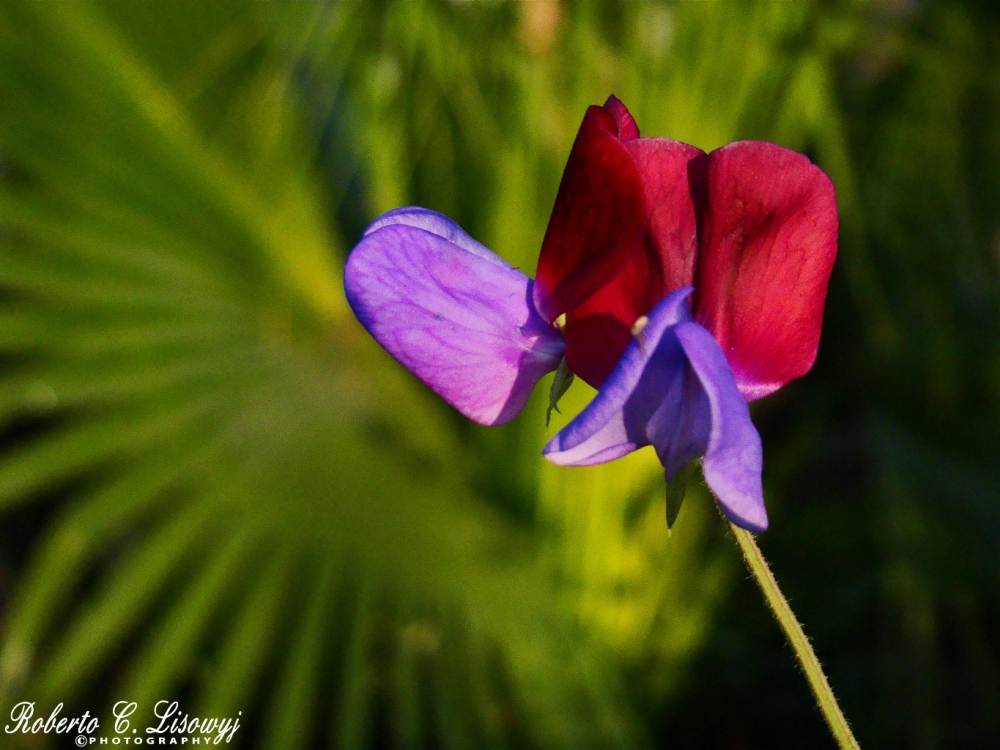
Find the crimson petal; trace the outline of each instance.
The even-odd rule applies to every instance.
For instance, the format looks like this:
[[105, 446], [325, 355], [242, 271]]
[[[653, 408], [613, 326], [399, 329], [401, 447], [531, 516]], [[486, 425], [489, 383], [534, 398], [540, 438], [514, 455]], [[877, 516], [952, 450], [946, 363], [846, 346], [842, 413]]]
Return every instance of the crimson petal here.
[[631, 325], [670, 292], [692, 283], [696, 258], [697, 222], [692, 183], [700, 190], [705, 156], [699, 149], [670, 139], [642, 139], [629, 111], [617, 98], [611, 95], [603, 107], [589, 107], [568, 160], [540, 255], [534, 297], [537, 309], [549, 322], [566, 312], [567, 361], [571, 369], [594, 387], [601, 387], [629, 343]]
[[541, 249], [534, 288], [534, 302], [539, 313], [550, 322], [584, 301], [616, 275], [641, 245], [646, 225], [642, 180], [637, 165], [618, 136], [619, 125], [613, 115], [601, 107], [591, 106], [586, 113], [568, 159]]
[[625, 141], [639, 138], [640, 134], [637, 124], [624, 104], [616, 97], [612, 93], [602, 107], [614, 117], [617, 125], [617, 134], [620, 140]]
[[588, 299], [568, 312], [564, 333], [567, 343], [567, 362], [573, 371], [594, 387], [599, 387], [611, 373], [630, 340], [630, 330], [637, 318], [647, 313], [668, 294], [693, 282], [697, 253], [697, 210], [694, 198], [703, 182], [705, 155], [700, 149], [680, 142], [662, 138], [628, 140], [625, 146], [639, 169], [642, 181], [646, 231], [617, 275]]
[[708, 155], [707, 178], [707, 201], [695, 279], [695, 317], [714, 337], [724, 352], [743, 396], [749, 400], [763, 397], [810, 370], [817, 352], [826, 291], [837, 249], [837, 211], [834, 189], [828, 177], [802, 154], [765, 142], [736, 142]]

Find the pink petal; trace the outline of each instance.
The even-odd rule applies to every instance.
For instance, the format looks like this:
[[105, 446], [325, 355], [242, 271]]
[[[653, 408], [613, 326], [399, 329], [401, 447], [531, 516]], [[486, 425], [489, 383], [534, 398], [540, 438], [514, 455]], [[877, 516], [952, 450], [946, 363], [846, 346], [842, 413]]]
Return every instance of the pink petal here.
[[790, 380], [808, 372], [816, 357], [827, 287], [837, 248], [837, 211], [834, 189], [830, 179], [803, 155], [767, 142], [735, 142], [708, 155], [707, 205], [701, 227], [702, 234], [695, 278], [695, 318], [713, 334], [726, 356], [742, 394], [749, 400], [766, 396]]

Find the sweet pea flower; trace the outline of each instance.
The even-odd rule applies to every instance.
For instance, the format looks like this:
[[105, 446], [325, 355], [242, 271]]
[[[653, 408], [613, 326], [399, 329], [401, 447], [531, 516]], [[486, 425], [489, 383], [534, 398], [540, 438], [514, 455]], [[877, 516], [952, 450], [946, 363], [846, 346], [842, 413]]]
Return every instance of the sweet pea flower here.
[[344, 275], [347, 298], [360, 321], [383, 347], [463, 414], [485, 425], [507, 422], [522, 409], [537, 381], [565, 360], [569, 369], [600, 391], [593, 401], [543, 448], [545, 457], [560, 465], [590, 465], [611, 460], [653, 444], [669, 482], [692, 460], [703, 456], [703, 476], [729, 519], [743, 528], [761, 532], [767, 525], [761, 481], [762, 447], [746, 402], [768, 395], [811, 368], [817, 352], [826, 290], [837, 248], [837, 212], [832, 182], [804, 156], [767, 142], [737, 142], [707, 154], [692, 146], [664, 138], [642, 138], [628, 110], [613, 95], [603, 107], [590, 106], [573, 145], [543, 242], [535, 282], [465, 234], [452, 220], [423, 208], [401, 208], [377, 218], [350, 256]]

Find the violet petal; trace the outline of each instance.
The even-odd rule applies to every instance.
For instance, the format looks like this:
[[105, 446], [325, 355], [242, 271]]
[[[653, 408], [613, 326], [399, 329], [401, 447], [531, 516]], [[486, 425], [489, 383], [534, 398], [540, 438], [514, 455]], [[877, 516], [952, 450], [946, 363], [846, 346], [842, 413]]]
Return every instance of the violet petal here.
[[462, 248], [496, 265], [509, 269], [514, 267], [508, 263], [471, 237], [455, 222], [443, 214], [421, 207], [410, 206], [396, 208], [385, 213], [374, 220], [365, 231], [365, 237], [387, 226], [399, 224], [424, 230], [437, 235]]
[[472, 239], [447, 218], [424, 209], [401, 209], [378, 218], [348, 258], [344, 277], [347, 300], [365, 329], [393, 356], [455, 408], [474, 421], [490, 425], [508, 422], [520, 412], [540, 377], [557, 368], [565, 350], [562, 338], [533, 310], [531, 280]]
[[711, 416], [707, 448], [703, 465], [705, 481], [717, 498], [726, 516], [738, 526], [753, 531], [764, 531], [768, 524], [764, 503], [761, 477], [762, 465], [762, 449], [759, 435], [751, 421], [748, 406], [737, 385], [735, 378], [719, 345], [709, 332], [697, 323], [683, 322], [676, 326], [675, 333], [706, 394]]
[[612, 460], [652, 443], [670, 481], [690, 461], [704, 454], [703, 470], [707, 484], [718, 499], [725, 515], [742, 528], [760, 532], [768, 527], [761, 482], [762, 452], [759, 436], [751, 421], [749, 410], [720, 347], [708, 331], [692, 320], [687, 301], [690, 287], [672, 293], [653, 309], [643, 330], [629, 345], [617, 366], [589, 406], [547, 444], [542, 454], [558, 465], [586, 466]]
[[656, 414], [679, 408], [678, 402], [684, 390], [685, 355], [671, 330], [679, 321], [692, 319], [687, 300], [692, 288], [682, 288], [670, 294], [653, 309], [643, 330], [629, 345], [617, 366], [591, 403], [544, 447], [543, 453], [549, 461], [559, 465], [586, 466], [613, 460], [652, 442], [647, 425]]

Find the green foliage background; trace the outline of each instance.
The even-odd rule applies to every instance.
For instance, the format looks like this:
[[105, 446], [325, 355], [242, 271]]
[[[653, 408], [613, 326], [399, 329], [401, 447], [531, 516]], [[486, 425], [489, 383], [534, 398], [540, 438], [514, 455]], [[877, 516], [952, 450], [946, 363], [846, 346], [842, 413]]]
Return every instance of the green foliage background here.
[[[815, 371], [754, 408], [766, 449], [765, 488], [773, 528], [760, 541], [810, 635], [864, 747], [990, 747], [1000, 739], [1000, 325], [1000, 19], [988, 4], [931, 2], [812, 3], [378, 0], [286, 3], [4, 0], [0, 7], [0, 590], [3, 605], [0, 717], [20, 700], [100, 715], [105, 735], [115, 700], [138, 701], [143, 727], [156, 700], [177, 699], [190, 715], [242, 716], [234, 742], [246, 747], [643, 748], [832, 747], [789, 651], [744, 572], [705, 487], [692, 487], [672, 536], [664, 526], [662, 473], [645, 450], [606, 467], [559, 469], [540, 460], [540, 445], [593, 395], [577, 383], [547, 429], [542, 388], [515, 424], [487, 430], [463, 421], [380, 350], [354, 320], [341, 292], [342, 261], [370, 218], [396, 205], [421, 204], [446, 213], [511, 262], [531, 272], [567, 153], [585, 108], [615, 92], [632, 110], [644, 134], [687, 140], [707, 150], [740, 138], [766, 138], [810, 154], [835, 180], [841, 212], [841, 246]], [[0, 734], [0, 745], [61, 748], [70, 737]]]

